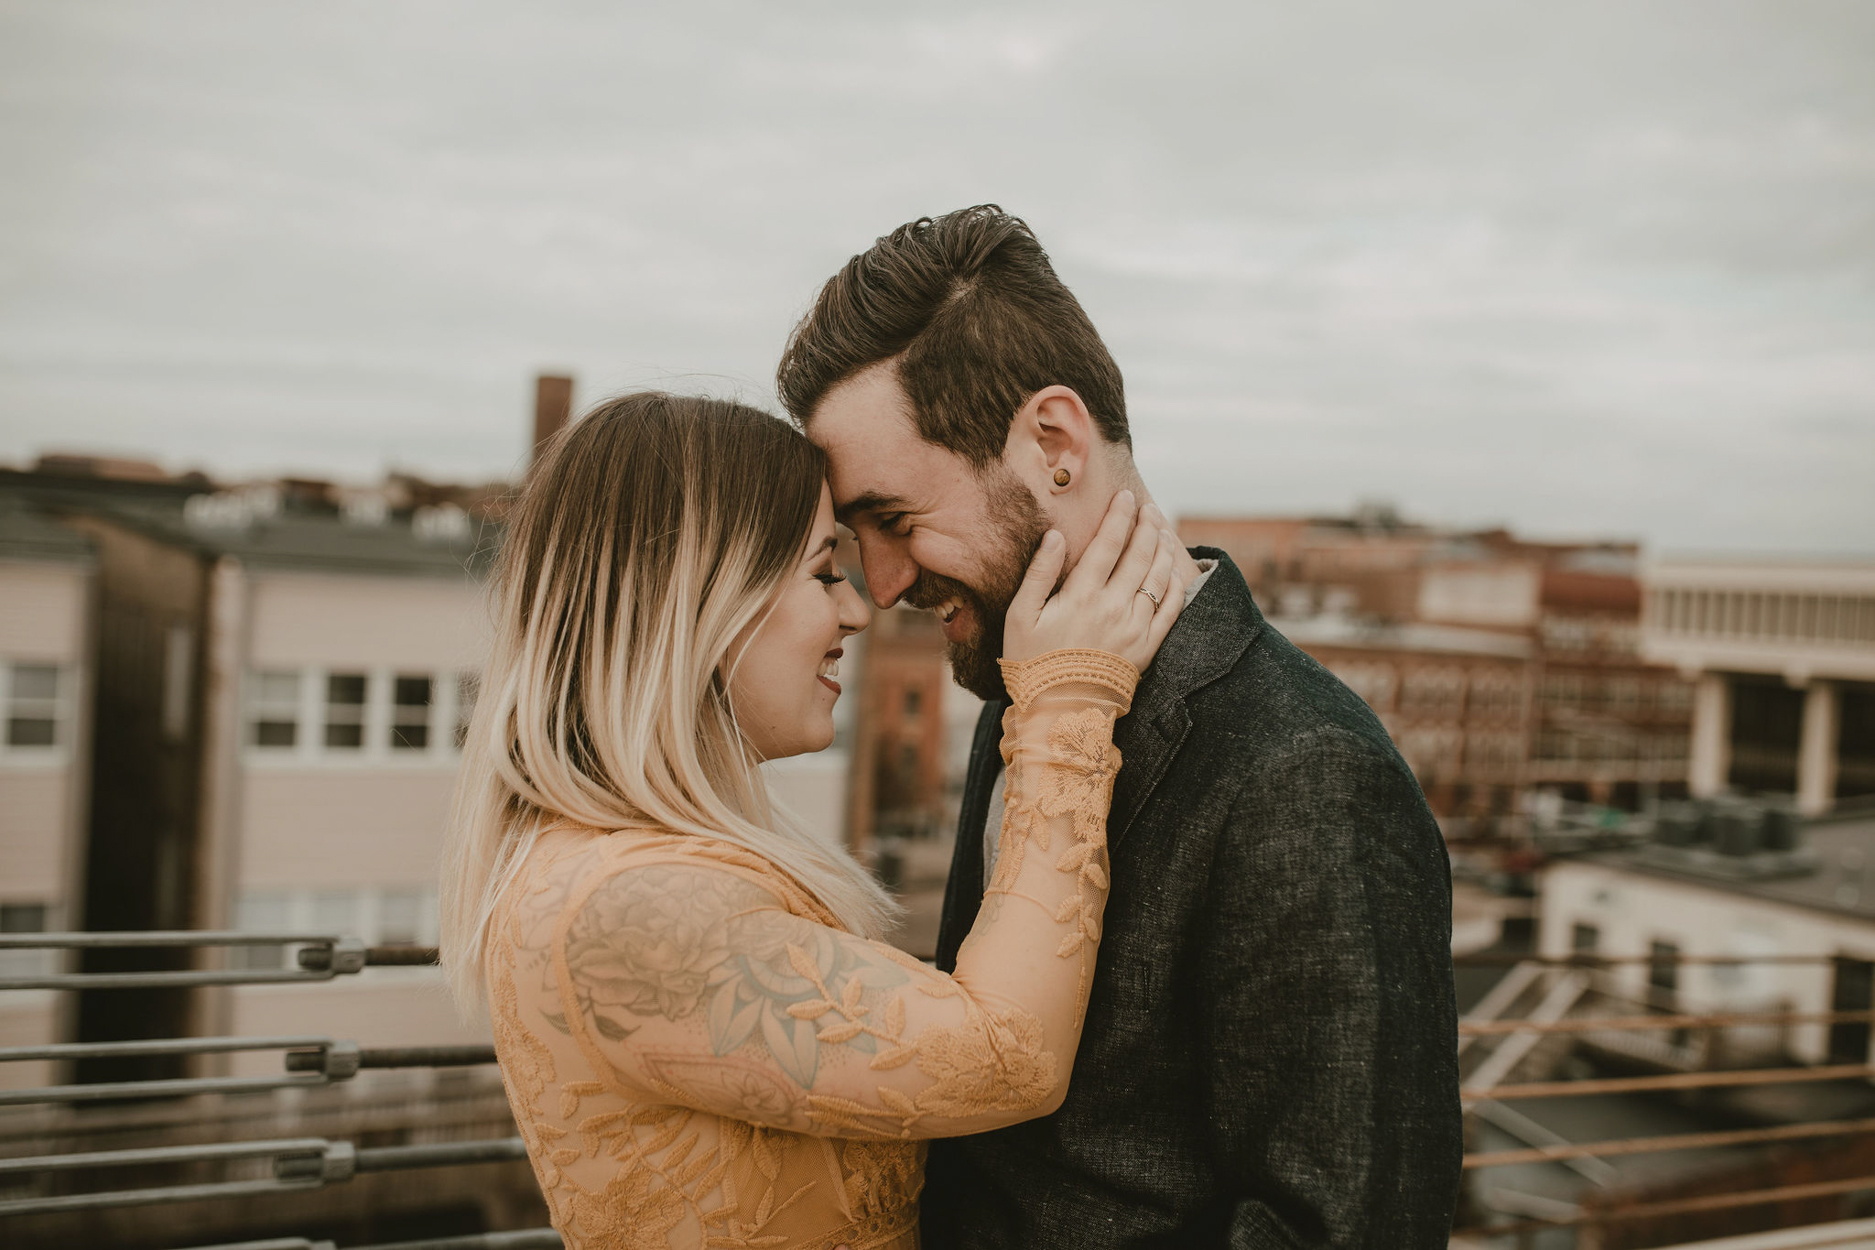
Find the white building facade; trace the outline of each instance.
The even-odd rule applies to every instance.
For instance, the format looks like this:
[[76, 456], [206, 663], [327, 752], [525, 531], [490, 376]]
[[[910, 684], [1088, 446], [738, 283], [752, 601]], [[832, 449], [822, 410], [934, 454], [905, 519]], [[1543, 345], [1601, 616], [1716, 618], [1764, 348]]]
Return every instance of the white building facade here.
[[1654, 561], [1643, 569], [1642, 650], [1649, 660], [1676, 666], [1696, 684], [1688, 787], [1695, 796], [1715, 795], [1730, 788], [1794, 795], [1802, 812], [1825, 812], [1842, 800], [1875, 794], [1875, 562], [1681, 559]]
[[[1702, 849], [1683, 854], [1652, 848], [1553, 861], [1542, 873], [1538, 953], [1551, 958], [1592, 956], [1612, 960], [1604, 974], [1611, 989], [1632, 1000], [1685, 1012], [1797, 1012], [1868, 1011], [1875, 982], [1875, 819], [1812, 822], [1803, 835], [1805, 870], [1752, 876], [1741, 867], [1728, 880], [1722, 855]], [[1806, 1023], [1739, 1036], [1757, 1063], [1785, 1057], [1807, 1063], [1870, 1064], [1872, 1030], [1867, 1022]]]
[[[76, 919], [80, 904], [79, 871], [88, 776], [87, 669], [85, 662], [95, 567], [87, 543], [27, 510], [0, 507], [0, 821], [0, 932], [29, 933], [64, 927]], [[61, 1028], [58, 996], [52, 990], [0, 994], [0, 1045], [36, 1045], [56, 1041]], [[50, 1065], [35, 1062], [0, 1065], [0, 1088], [32, 1087], [50, 1079]], [[0, 952], [0, 975], [33, 975], [47, 969], [42, 952]]]

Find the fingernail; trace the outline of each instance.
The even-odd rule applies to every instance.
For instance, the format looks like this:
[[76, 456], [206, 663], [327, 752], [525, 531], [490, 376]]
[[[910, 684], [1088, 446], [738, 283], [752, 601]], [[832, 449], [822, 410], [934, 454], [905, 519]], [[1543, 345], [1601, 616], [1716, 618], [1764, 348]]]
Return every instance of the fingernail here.
[[1041, 545], [1042, 549], [1051, 551], [1061, 545], [1064, 540], [1062, 534], [1055, 530], [1050, 530], [1045, 534]]
[[1124, 489], [1119, 493], [1121, 498], [1130, 505], [1136, 502], [1133, 492], [1129, 489]]

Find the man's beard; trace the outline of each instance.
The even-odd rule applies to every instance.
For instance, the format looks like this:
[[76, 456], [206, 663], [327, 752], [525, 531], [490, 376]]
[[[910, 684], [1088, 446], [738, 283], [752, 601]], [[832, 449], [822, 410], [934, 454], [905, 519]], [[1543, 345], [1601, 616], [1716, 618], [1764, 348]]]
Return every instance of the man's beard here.
[[1003, 645], [1007, 612], [1050, 524], [1033, 495], [1005, 468], [998, 466], [996, 477], [986, 482], [986, 517], [990, 530], [1000, 537], [1000, 545], [987, 554], [975, 587], [923, 570], [902, 598], [913, 607], [931, 609], [953, 597], [965, 604], [979, 626], [974, 636], [946, 643], [956, 684], [988, 701], [1008, 698], [998, 661]]

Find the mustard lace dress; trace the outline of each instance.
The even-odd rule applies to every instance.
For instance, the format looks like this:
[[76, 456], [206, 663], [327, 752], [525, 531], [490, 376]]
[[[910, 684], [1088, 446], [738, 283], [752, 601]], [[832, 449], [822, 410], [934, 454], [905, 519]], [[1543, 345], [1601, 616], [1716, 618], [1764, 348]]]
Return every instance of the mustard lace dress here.
[[1014, 704], [1005, 718], [1006, 812], [995, 874], [952, 976], [842, 929], [816, 900], [765, 860], [721, 842], [651, 829], [556, 828], [542, 835], [496, 910], [486, 963], [496, 1046], [507, 1091], [555, 1225], [571, 1250], [653, 1247], [915, 1248], [924, 1139], [986, 1131], [1047, 1113], [1061, 1102], [1078, 1042], [1107, 891], [1106, 816], [1120, 759], [1111, 735], [1139, 676], [1128, 663], [1101, 652], [1059, 651], [1005, 669]]

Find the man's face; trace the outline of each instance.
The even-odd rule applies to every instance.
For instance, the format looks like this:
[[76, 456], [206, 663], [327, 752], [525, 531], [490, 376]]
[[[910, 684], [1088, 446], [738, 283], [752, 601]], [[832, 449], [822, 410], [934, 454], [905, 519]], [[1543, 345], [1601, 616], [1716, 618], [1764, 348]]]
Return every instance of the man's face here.
[[889, 361], [868, 368], [829, 392], [815, 411], [806, 433], [828, 453], [835, 514], [857, 537], [869, 594], [881, 609], [901, 601], [938, 613], [957, 683], [984, 699], [1002, 697], [1005, 692], [997, 662], [1002, 648], [1005, 613], [1050, 522], [1028, 489], [998, 462], [979, 473], [965, 458], [924, 440], [914, 429], [910, 404]]

